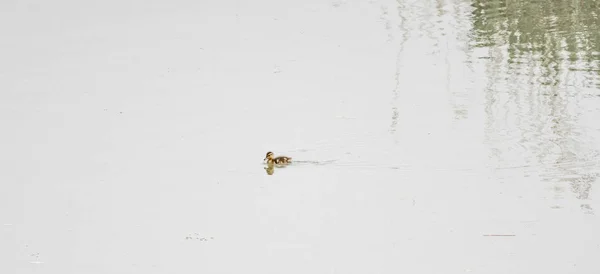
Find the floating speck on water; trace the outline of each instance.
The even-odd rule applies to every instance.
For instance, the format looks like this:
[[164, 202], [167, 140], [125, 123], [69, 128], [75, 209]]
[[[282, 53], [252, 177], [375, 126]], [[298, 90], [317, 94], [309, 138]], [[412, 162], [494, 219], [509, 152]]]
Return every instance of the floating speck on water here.
[[581, 204], [580, 206], [584, 213], [587, 214], [594, 215], [594, 213], [592, 207], [588, 204]]
[[194, 233], [188, 234], [185, 238], [185, 240], [198, 240], [204, 242], [208, 241], [209, 239], [211, 240], [215, 238], [211, 237], [208, 238], [206, 237], [202, 237], [199, 235], [201, 234], [196, 232]]

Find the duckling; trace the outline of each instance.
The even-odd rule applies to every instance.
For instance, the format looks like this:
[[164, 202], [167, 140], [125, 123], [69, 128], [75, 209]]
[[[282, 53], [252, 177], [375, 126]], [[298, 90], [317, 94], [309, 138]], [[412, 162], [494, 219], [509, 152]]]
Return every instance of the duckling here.
[[273, 158], [274, 154], [273, 152], [267, 152], [266, 156], [264, 160], [266, 160], [268, 164], [287, 164], [291, 163], [292, 158], [284, 156], [274, 157]]

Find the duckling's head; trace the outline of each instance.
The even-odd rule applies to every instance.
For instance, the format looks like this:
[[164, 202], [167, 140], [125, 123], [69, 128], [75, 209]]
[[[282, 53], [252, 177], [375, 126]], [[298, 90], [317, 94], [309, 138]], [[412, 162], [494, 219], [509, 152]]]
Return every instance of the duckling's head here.
[[274, 154], [272, 153], [274, 152], [270, 152], [270, 151], [266, 153], [266, 156], [264, 160], [272, 159]]

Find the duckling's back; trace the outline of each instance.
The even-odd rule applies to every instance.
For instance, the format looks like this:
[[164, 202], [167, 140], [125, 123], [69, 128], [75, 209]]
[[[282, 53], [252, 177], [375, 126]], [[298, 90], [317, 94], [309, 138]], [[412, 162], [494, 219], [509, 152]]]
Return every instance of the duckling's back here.
[[276, 164], [281, 164], [290, 163], [292, 159], [291, 157], [281, 156], [274, 158], [273, 161]]

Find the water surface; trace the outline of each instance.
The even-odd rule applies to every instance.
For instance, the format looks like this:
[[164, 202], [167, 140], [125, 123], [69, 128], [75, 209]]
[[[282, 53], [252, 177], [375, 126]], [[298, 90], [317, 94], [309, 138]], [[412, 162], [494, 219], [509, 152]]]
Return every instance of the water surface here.
[[[559, 273], [599, 273], [600, 248], [597, 180], [600, 169], [600, 1], [387, 1], [264, 1], [255, 2], [211, 1], [67, 3], [1, 3], [1, 19], [0, 112], [4, 134], [0, 135], [3, 190], [0, 194], [0, 273], [13, 273]], [[261, 161], [268, 150], [292, 157], [299, 162], [269, 171]]]

